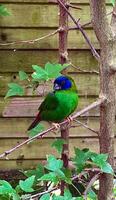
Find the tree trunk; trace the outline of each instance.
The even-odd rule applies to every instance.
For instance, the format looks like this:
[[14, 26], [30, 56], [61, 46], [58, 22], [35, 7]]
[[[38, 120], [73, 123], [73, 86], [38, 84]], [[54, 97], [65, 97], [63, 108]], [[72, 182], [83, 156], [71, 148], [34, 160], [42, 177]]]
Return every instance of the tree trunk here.
[[[59, 33], [59, 62], [62, 64], [66, 63], [68, 61], [66, 60], [67, 54], [67, 43], [68, 27], [68, 15], [64, 8], [59, 4], [59, 8], [60, 12], [59, 21], [60, 32]], [[65, 126], [61, 127], [61, 138], [65, 140], [66, 144], [63, 145], [63, 148], [61, 158], [63, 160], [63, 164], [66, 169], [68, 167], [69, 153], [69, 129], [66, 124]], [[65, 185], [65, 184], [62, 180], [61, 185], [61, 193], [63, 196]], [[65, 5], [66, 5], [67, 1], [68, 0], [62, 0], [61, 2]], [[66, 72], [67, 71], [62, 72], [65, 74]]]
[[[115, 64], [114, 60], [116, 59], [114, 55], [116, 51], [116, 40], [115, 42], [113, 31], [111, 27], [108, 23], [106, 13], [106, 7], [105, 0], [90, 0], [91, 13], [92, 17], [93, 28], [94, 28], [96, 35], [100, 44], [101, 53], [100, 56], [100, 94], [101, 96], [105, 96], [107, 99], [105, 103], [101, 104], [100, 109], [100, 132], [99, 139], [100, 149], [100, 153], [107, 153], [108, 155], [108, 160], [109, 162], [112, 166], [113, 168], [114, 162], [114, 132], [113, 130], [115, 122], [115, 107], [116, 103], [115, 86]], [[114, 199], [113, 196], [113, 176], [108, 174], [104, 174], [100, 176], [99, 200], [110, 200]]]

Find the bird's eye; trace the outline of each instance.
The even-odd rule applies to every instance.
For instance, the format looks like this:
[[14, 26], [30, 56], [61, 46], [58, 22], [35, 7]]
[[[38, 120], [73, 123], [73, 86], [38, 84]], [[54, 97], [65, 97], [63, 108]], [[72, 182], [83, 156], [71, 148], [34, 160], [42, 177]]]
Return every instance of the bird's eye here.
[[61, 83], [62, 87], [65, 83], [65, 81], [62, 81]]

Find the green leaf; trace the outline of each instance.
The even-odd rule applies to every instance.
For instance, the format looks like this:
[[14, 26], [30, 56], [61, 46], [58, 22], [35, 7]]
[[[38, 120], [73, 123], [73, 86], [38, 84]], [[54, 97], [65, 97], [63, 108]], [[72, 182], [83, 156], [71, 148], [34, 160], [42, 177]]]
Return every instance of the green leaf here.
[[65, 182], [69, 184], [72, 184], [72, 170], [67, 168], [64, 168], [63, 171], [65, 175]]
[[54, 64], [53, 64], [49, 62], [47, 63], [46, 63], [45, 67], [46, 73], [47, 71], [48, 76], [50, 79], [55, 78], [61, 75], [61, 73], [59, 73], [69, 65], [70, 64], [66, 64], [62, 65], [58, 63]]
[[13, 96], [20, 95], [18, 96], [23, 96], [24, 94], [24, 88], [18, 84], [16, 83], [9, 83], [8, 85], [10, 89], [8, 91], [5, 97], [5, 99], [8, 97]]
[[111, 0], [112, 5], [115, 6], [115, 0]]
[[48, 74], [48, 76], [51, 80], [51, 78], [55, 78], [61, 75], [60, 73], [61, 69], [61, 64], [53, 64], [49, 62], [47, 64], [46, 62], [45, 69]]
[[51, 172], [49, 173], [44, 175], [38, 180], [49, 181], [50, 181], [56, 184], [60, 181], [59, 180], [58, 177], [57, 177], [55, 172]]
[[28, 170], [23, 173], [28, 177], [32, 176], [33, 174], [35, 177], [35, 183], [36, 183], [38, 179], [42, 177], [44, 174], [44, 168], [42, 164], [38, 164], [37, 168], [34, 170]]
[[13, 193], [14, 191], [14, 190], [10, 184], [6, 181], [4, 180], [0, 180], [0, 195], [5, 194]]
[[65, 189], [64, 192], [64, 196], [65, 200], [72, 200], [72, 195], [68, 189]]
[[23, 80], [27, 80], [28, 78], [28, 77], [27, 73], [23, 71], [19, 71], [19, 77], [21, 81]]
[[73, 160], [77, 168], [77, 170], [79, 173], [84, 169], [86, 165], [86, 161], [91, 157], [91, 153], [88, 149], [88, 151], [77, 149], [79, 148], [75, 148], [75, 156]]
[[52, 197], [52, 200], [65, 200], [63, 196], [56, 196], [55, 193]]
[[4, 5], [0, 5], [0, 16], [10, 16], [11, 14], [10, 13]]
[[63, 161], [59, 159], [56, 159], [53, 155], [49, 155], [47, 156], [47, 160], [48, 164], [44, 167], [47, 168], [49, 170], [54, 171], [54, 172], [62, 168], [63, 166]]
[[23, 191], [28, 192], [33, 192], [34, 190], [32, 187], [34, 183], [35, 177], [36, 176], [32, 176], [30, 177], [23, 181], [24, 180], [20, 180], [19, 183], [20, 186]]
[[14, 193], [12, 194], [13, 200], [20, 200], [20, 196], [16, 193]]
[[32, 74], [32, 78], [36, 80], [48, 80], [48, 73], [45, 71], [47, 70], [45, 70], [41, 67], [36, 65], [32, 65], [32, 68], [36, 71]]
[[40, 197], [40, 200], [50, 200], [50, 194], [48, 193], [49, 194], [45, 194]]
[[61, 154], [63, 148], [63, 144], [66, 144], [66, 141], [62, 139], [57, 139], [52, 143], [52, 147], [55, 147], [59, 154], [60, 153]]
[[37, 125], [37, 126], [30, 130], [28, 132], [30, 138], [33, 137], [38, 134], [42, 132], [43, 130], [44, 132], [44, 125], [40, 123]]
[[114, 172], [110, 164], [106, 162], [107, 163], [105, 163], [101, 166], [101, 170], [105, 173], [115, 174], [114, 173]]
[[91, 188], [90, 191], [88, 193], [87, 197], [91, 199], [92, 200], [97, 200], [97, 196], [93, 190]]
[[99, 167], [100, 167], [100, 168], [103, 172], [113, 174], [113, 170], [111, 166], [107, 161], [108, 155], [106, 154], [98, 154], [92, 157], [91, 158], [94, 163]]

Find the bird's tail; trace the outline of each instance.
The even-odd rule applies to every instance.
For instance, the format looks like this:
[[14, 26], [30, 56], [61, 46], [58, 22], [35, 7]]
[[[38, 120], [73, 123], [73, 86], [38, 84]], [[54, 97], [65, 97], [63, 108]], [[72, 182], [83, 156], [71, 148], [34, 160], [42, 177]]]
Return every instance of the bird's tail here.
[[40, 117], [40, 113], [38, 113], [36, 117], [27, 130], [28, 131], [34, 128], [34, 126], [35, 128], [37, 124], [41, 121]]

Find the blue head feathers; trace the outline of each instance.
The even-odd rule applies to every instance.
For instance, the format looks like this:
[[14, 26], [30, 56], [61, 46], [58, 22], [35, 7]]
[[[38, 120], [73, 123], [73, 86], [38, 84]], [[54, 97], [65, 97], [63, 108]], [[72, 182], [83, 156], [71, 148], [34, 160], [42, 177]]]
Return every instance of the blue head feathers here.
[[71, 88], [72, 84], [70, 79], [66, 76], [61, 76], [57, 78], [56, 78], [54, 82], [54, 90], [66, 90]]

